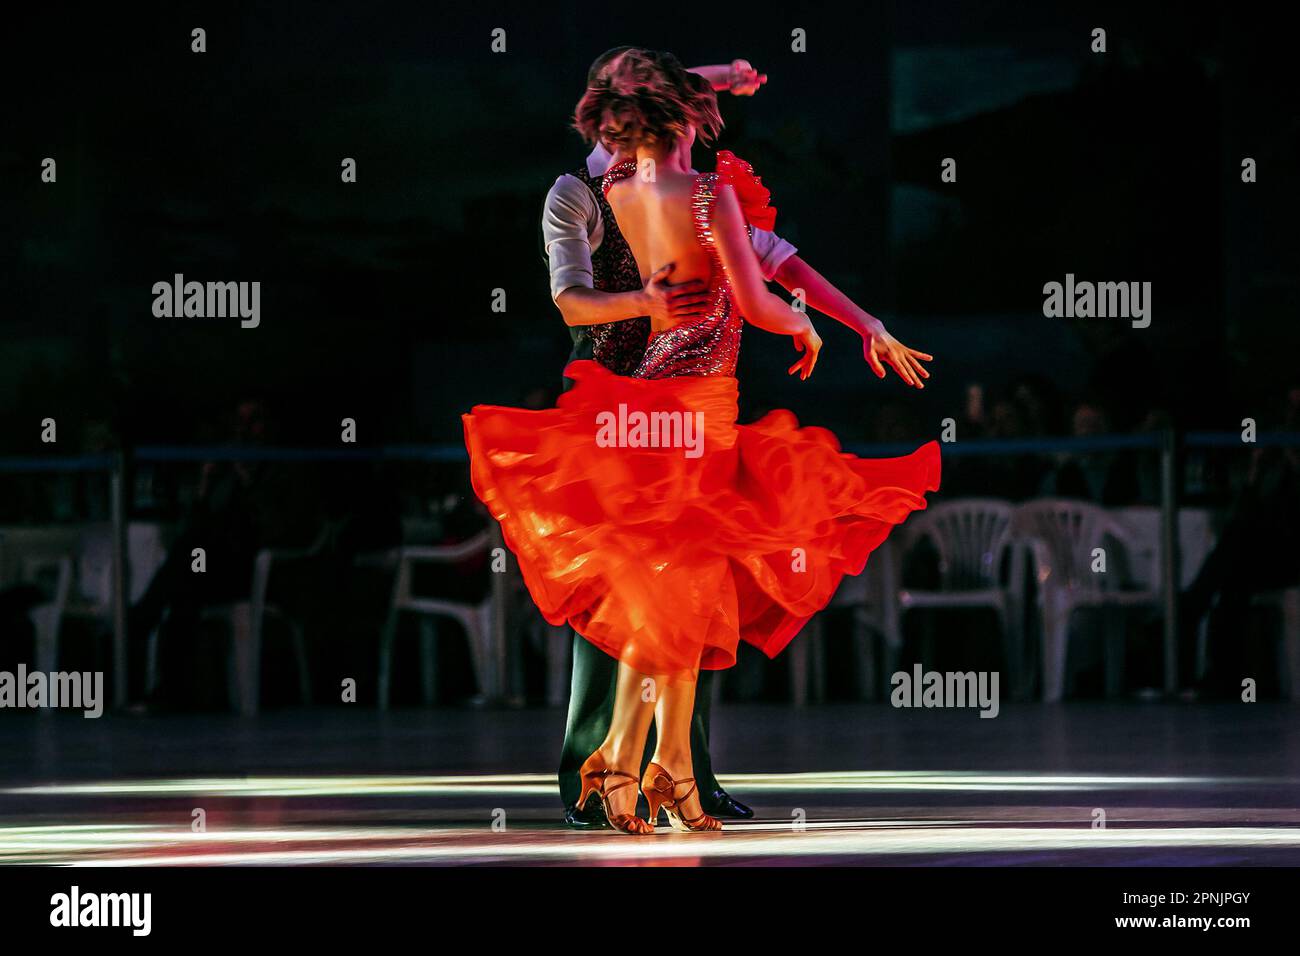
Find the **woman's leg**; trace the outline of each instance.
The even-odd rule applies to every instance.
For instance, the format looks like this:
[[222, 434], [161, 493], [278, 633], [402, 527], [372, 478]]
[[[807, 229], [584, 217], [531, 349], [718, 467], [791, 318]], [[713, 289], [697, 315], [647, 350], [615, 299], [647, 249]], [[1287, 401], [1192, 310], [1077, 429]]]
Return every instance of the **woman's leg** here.
[[[598, 750], [608, 767], [638, 777], [648, 731], [655, 713], [655, 689], [662, 685], [658, 679], [642, 674], [621, 661], [618, 668], [613, 712], [608, 733]], [[635, 786], [620, 787], [609, 795], [610, 812], [616, 816], [623, 813], [635, 813], [639, 789]]]
[[[677, 781], [694, 776], [691, 746], [691, 732], [697, 686], [697, 680], [693, 678], [664, 683], [659, 686], [659, 697], [655, 713], [657, 744], [653, 760]], [[698, 786], [681, 802], [680, 811], [683, 818], [692, 819], [703, 814]], [[676, 788], [676, 796], [684, 796], [690, 788], [688, 784]]]

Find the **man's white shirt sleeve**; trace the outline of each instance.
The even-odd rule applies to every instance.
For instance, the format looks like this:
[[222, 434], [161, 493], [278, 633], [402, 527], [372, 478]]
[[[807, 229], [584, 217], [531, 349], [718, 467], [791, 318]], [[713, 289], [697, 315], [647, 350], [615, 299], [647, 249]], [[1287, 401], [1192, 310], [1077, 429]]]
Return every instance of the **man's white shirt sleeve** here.
[[559, 177], [547, 194], [542, 217], [543, 244], [548, 259], [552, 299], [556, 299], [566, 289], [576, 287], [593, 288], [591, 253], [603, 237], [603, 226], [599, 210], [589, 188], [575, 176], [566, 174]]
[[759, 261], [764, 280], [771, 281], [785, 261], [797, 253], [797, 248], [773, 232], [754, 227], [752, 231], [751, 241]]

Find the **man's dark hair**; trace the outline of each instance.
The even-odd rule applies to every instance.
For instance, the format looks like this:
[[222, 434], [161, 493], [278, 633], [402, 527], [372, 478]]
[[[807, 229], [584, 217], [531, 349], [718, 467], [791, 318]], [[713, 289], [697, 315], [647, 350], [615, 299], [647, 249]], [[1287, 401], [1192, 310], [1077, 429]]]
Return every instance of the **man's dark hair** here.
[[600, 72], [612, 59], [633, 48], [630, 44], [611, 48], [598, 56], [592, 63], [587, 74], [587, 83], [590, 87], [597, 78]]

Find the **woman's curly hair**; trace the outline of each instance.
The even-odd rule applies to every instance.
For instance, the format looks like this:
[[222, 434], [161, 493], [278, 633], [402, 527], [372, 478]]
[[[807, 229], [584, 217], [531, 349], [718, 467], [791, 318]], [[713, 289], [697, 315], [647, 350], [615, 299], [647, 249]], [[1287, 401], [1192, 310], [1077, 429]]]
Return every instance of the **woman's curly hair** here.
[[676, 57], [669, 53], [631, 47], [614, 58], [591, 78], [588, 88], [575, 110], [573, 125], [589, 144], [604, 143], [616, 150], [631, 151], [639, 145], [670, 141], [684, 135], [693, 126], [704, 143], [714, 139], [723, 126], [715, 94], [705, 79], [685, 70]]

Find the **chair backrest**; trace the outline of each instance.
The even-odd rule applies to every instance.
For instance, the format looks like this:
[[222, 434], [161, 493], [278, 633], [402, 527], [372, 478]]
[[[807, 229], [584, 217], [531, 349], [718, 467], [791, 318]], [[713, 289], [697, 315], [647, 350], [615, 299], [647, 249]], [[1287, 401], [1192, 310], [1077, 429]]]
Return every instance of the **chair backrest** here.
[[66, 602], [70, 592], [73, 575], [73, 559], [71, 555], [49, 554], [24, 556], [20, 562], [19, 582], [39, 587], [49, 601], [62, 607]]
[[80, 549], [81, 527], [71, 525], [51, 525], [47, 526], [9, 526], [0, 528], [0, 585], [29, 582], [27, 566], [32, 558], [75, 556]]
[[[1015, 510], [1014, 533], [1029, 539], [1032, 545], [1040, 584], [1050, 583], [1083, 591], [1120, 591], [1127, 570], [1126, 563], [1135, 549], [1128, 533], [1103, 507], [1085, 501], [1050, 498], [1024, 503]], [[1093, 568], [1097, 548], [1106, 550], [1106, 574], [1094, 573]]]
[[74, 570], [82, 547], [83, 530], [81, 526], [65, 525], [46, 526], [13, 526], [0, 529], [0, 585], [19, 583], [44, 584], [46, 591], [52, 593], [55, 589], [56, 570], [60, 569], [60, 562], [66, 558]]
[[27, 614], [35, 629], [36, 641], [36, 666], [39, 671], [53, 671], [57, 666], [57, 649], [60, 630], [72, 587], [74, 560], [73, 555], [50, 552], [23, 555], [19, 562], [19, 581], [39, 587], [46, 596], [46, 600], [32, 607]]
[[[393, 602], [396, 607], [416, 607], [434, 602], [443, 603], [441, 599], [423, 598], [414, 594], [412, 590], [414, 565], [418, 563], [454, 564], [490, 550], [492, 542], [491, 529], [484, 529], [467, 540], [451, 545], [407, 545], [395, 550], [397, 562], [397, 575], [394, 583]], [[482, 601], [487, 602], [493, 599], [492, 591], [489, 587]]]
[[84, 527], [78, 552], [74, 580], [75, 596], [97, 608], [104, 609], [111, 607], [113, 596], [113, 550], [114, 542], [112, 525], [108, 523], [96, 523]]
[[891, 536], [872, 552], [862, 572], [855, 576], [844, 576], [830, 603], [830, 607], [879, 607], [887, 603], [896, 593], [898, 588], [896, 542]]
[[1005, 500], [988, 498], [965, 498], [938, 503], [911, 517], [907, 526], [910, 543], [927, 537], [933, 544], [938, 556], [941, 587], [945, 590], [981, 590], [998, 587], [1003, 557], [1010, 545], [1014, 506]]

